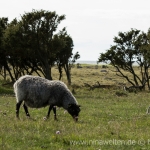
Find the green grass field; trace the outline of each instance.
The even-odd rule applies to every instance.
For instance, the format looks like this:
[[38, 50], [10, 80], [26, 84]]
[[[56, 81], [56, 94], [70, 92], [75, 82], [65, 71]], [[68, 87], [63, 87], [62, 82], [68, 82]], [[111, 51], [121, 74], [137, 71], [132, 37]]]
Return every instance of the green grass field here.
[[[47, 114], [48, 108], [34, 109], [28, 108], [32, 119], [26, 118], [23, 107], [20, 108], [20, 120], [15, 118], [15, 109], [16, 101], [13, 92], [12, 87], [8, 87], [0, 86], [0, 150], [71, 150], [140, 150], [146, 150], [150, 149], [150, 137], [149, 133], [150, 127], [150, 115], [146, 114], [147, 109], [150, 103], [150, 95], [149, 91], [130, 93], [125, 92], [122, 88], [106, 89], [101, 88], [92, 90], [83, 86], [86, 83], [93, 84], [97, 81], [104, 84], [108, 84], [127, 83], [122, 79], [116, 77], [114, 72], [111, 72], [111, 68], [108, 74], [101, 73], [99, 69], [83, 67], [82, 69], [73, 68], [72, 73], [72, 87], [69, 87], [71, 91], [73, 87], [75, 91], [74, 97], [75, 96], [81, 106], [81, 110], [78, 123], [75, 123], [71, 116], [62, 108], [57, 108], [58, 121], [54, 121], [53, 116], [53, 111], [51, 114], [51, 118], [45, 121], [42, 118]], [[60, 130], [60, 135], [55, 133]], [[55, 78], [57, 77], [53, 70]], [[63, 79], [65, 83], [65, 76], [64, 76]]]

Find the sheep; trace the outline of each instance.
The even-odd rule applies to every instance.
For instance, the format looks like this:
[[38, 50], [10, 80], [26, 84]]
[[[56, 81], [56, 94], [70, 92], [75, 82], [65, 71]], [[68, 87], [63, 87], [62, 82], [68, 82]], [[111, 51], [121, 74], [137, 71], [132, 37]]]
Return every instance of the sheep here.
[[60, 81], [54, 80], [51, 81], [41, 77], [28, 75], [27, 75], [20, 77], [13, 85], [16, 98], [17, 101], [16, 106], [16, 117], [19, 118], [19, 112], [20, 106], [24, 100], [23, 106], [27, 117], [30, 117], [30, 115], [28, 111], [28, 107], [34, 108], [38, 108], [45, 107], [49, 105], [49, 109], [47, 114], [46, 119], [48, 119], [50, 115], [51, 110], [53, 109], [54, 115], [54, 119], [57, 120], [56, 113], [56, 106], [61, 107], [62, 107], [67, 110], [69, 114], [73, 117], [75, 121], [78, 121], [78, 117], [80, 110], [80, 105], [78, 105], [78, 103], [75, 98], [67, 87], [64, 83]]

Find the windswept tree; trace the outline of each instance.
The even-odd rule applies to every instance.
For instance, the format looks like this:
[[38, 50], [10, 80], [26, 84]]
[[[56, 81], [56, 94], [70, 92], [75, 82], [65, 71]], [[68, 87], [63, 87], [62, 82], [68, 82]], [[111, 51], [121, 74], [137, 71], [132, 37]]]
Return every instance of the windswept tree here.
[[4, 35], [5, 37], [5, 32], [7, 28], [8, 24], [8, 18], [0, 18], [0, 70], [1, 74], [4, 78], [5, 80], [6, 78], [6, 72], [7, 70], [10, 76], [12, 81], [14, 81], [14, 79], [10, 70], [8, 62], [9, 57], [8, 52], [5, 46]]
[[22, 25], [22, 23], [18, 22], [17, 19], [14, 19], [8, 26], [8, 27], [5, 31], [5, 37], [4, 35], [5, 45], [5, 49], [7, 50], [8, 56], [8, 61], [11, 66], [12, 71], [14, 75], [13, 79], [14, 78], [16, 80], [21, 76], [27, 74], [31, 74], [34, 72], [36, 72], [40, 77], [40, 73], [44, 74], [43, 70], [40, 65], [40, 60], [37, 58], [36, 57], [35, 53], [31, 50], [32, 45], [28, 45], [29, 41], [27, 34], [25, 36], [24, 31]]
[[[73, 41], [71, 37], [67, 34], [66, 27], [56, 33], [58, 26], [65, 17], [64, 15], [58, 16], [55, 12], [51, 12], [42, 10], [38, 11], [34, 10], [32, 12], [26, 13], [22, 16], [20, 20], [15, 19], [10, 23], [8, 24], [3, 36], [4, 46], [3, 51], [0, 50], [3, 54], [6, 61], [11, 67], [13, 74], [12, 80], [14, 81], [24, 74], [33, 74], [33, 72], [37, 73], [39, 76], [41, 75], [48, 79], [52, 80], [51, 69], [53, 65], [57, 62], [60, 75], [60, 80], [62, 75], [62, 68], [64, 68], [69, 83], [71, 83], [71, 66], [70, 64], [75, 62], [79, 58], [75, 53], [75, 57], [73, 57]], [[5, 49], [7, 53], [3, 53]]]
[[35, 72], [39, 75], [40, 75], [38, 72], [42, 73], [44, 77], [51, 80], [52, 79], [51, 72], [51, 68], [54, 64], [56, 60], [56, 50], [53, 46], [53, 41], [52, 43], [54, 33], [57, 29], [58, 26], [65, 17], [64, 15], [59, 16], [55, 13], [57, 12], [51, 12], [42, 10], [38, 11], [34, 10], [32, 12], [26, 13], [22, 16], [20, 22], [15, 19], [10, 23], [6, 31], [5, 36], [6, 45], [8, 52], [9, 50], [10, 63], [13, 67], [13, 70], [15, 75], [15, 79], [24, 74], [24, 70], [25, 71], [29, 74], [33, 74], [31, 73]]
[[[63, 30], [61, 30], [58, 34], [54, 36], [54, 41], [58, 41], [59, 41], [60, 45], [59, 43], [59, 48], [60, 48], [58, 52], [57, 53], [57, 60], [56, 60], [58, 68], [60, 75], [59, 80], [61, 79], [62, 75], [62, 71], [64, 68], [67, 77], [68, 83], [69, 84], [71, 84], [71, 69], [73, 65], [76, 61], [76, 60], [80, 58], [80, 56], [78, 52], [76, 52], [73, 56], [73, 41], [71, 37], [67, 33], [66, 28], [63, 28]], [[57, 43], [59, 42], [55, 42]]]
[[[131, 85], [136, 86], [145, 86], [146, 82], [150, 83], [149, 82], [149, 78], [148, 69], [150, 65], [150, 64], [147, 58], [150, 49], [148, 41], [147, 34], [144, 33], [139, 30], [134, 29], [130, 29], [132, 30], [128, 32], [120, 32], [118, 33], [118, 37], [114, 37], [114, 42], [115, 44], [109, 48], [106, 52], [107, 53], [101, 53], [99, 58], [98, 61], [98, 62], [102, 62], [109, 63], [116, 68], [118, 72], [117, 75], [126, 79]], [[141, 74], [140, 76], [136, 73], [134, 69], [134, 64], [136, 63], [139, 65]], [[123, 72], [125, 71], [129, 72], [132, 76], [132, 78], [130, 78]]]
[[44, 77], [51, 80], [52, 79], [51, 72], [51, 68], [53, 65], [55, 61], [55, 56], [56, 52], [55, 51], [52, 47], [52, 41], [54, 32], [56, 31], [58, 26], [61, 22], [61, 21], [65, 19], [65, 16], [63, 15], [60, 16], [55, 13], [57, 12], [51, 12], [42, 10], [40, 11], [33, 10], [33, 11], [29, 13], [25, 13], [22, 17], [22, 19], [20, 22], [21, 25], [23, 30], [23, 33], [26, 39], [29, 51], [30, 51], [30, 55], [34, 56], [39, 62], [40, 67], [41, 66], [43, 73]]
[[[4, 67], [4, 64], [6, 60], [5, 52], [4, 52], [3, 37], [4, 31], [7, 25], [7, 21], [8, 19], [4, 18], [0, 18], [0, 73], [5, 79], [6, 77], [5, 73], [6, 75], [6, 71]], [[6, 21], [4, 20], [6, 19]]]
[[25, 44], [27, 42], [23, 39], [23, 35], [20, 27], [17, 20], [15, 18], [8, 26], [6, 30], [5, 31], [4, 39], [5, 43], [5, 49], [7, 52], [7, 60], [8, 62], [11, 66], [12, 71], [14, 75], [13, 78], [16, 79], [21, 76], [24, 70], [25, 63], [27, 62], [27, 58], [26, 60], [24, 59], [28, 57], [27, 56]]

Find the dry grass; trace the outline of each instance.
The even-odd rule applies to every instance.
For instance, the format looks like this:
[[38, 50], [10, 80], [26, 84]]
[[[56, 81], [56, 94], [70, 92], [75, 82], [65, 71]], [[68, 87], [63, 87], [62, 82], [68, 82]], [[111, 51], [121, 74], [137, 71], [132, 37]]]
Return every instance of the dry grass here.
[[[71, 71], [72, 83], [72, 85], [83, 86], [84, 86], [84, 83], [87, 83], [91, 85], [96, 84], [97, 80], [100, 84], [106, 84], [110, 85], [121, 86], [125, 85], [127, 86], [131, 86], [125, 79], [120, 77], [116, 75], [117, 73], [115, 68], [109, 65], [108, 64], [108, 68], [102, 68], [102, 65], [82, 65], [81, 64], [82, 68], [77, 68], [77, 67], [75, 64]], [[52, 70], [52, 75], [53, 79], [58, 79], [58, 72], [56, 67], [53, 67]], [[140, 77], [140, 72], [139, 68], [135, 66], [135, 71]], [[66, 83], [67, 83], [66, 77], [63, 71], [63, 75], [62, 80], [63, 81]], [[132, 78], [132, 75], [127, 72], [123, 72], [126, 73], [124, 74], [130, 77], [128, 78]], [[107, 72], [103, 72], [103, 70], [105, 71]]]

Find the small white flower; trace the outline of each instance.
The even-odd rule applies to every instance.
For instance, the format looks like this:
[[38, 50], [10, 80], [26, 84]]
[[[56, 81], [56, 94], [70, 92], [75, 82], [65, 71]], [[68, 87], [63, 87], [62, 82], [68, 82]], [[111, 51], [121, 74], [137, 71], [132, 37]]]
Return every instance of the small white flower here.
[[56, 131], [56, 134], [60, 134], [60, 131]]
[[44, 122], [46, 119], [47, 121], [47, 117], [43, 117]]

